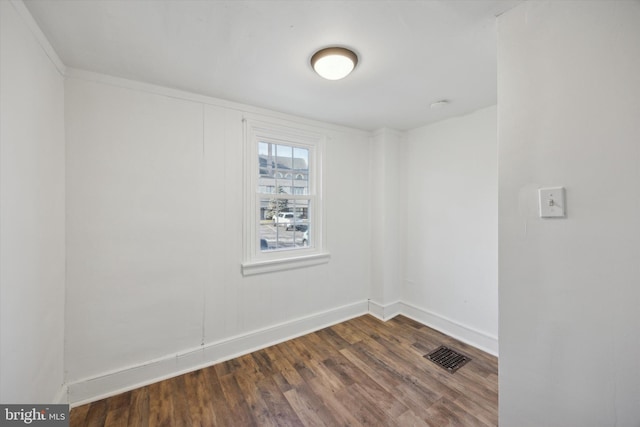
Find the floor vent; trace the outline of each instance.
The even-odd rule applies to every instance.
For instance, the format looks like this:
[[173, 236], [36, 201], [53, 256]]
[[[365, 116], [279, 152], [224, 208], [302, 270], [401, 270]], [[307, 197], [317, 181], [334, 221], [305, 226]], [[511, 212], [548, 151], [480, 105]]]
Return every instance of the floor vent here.
[[424, 357], [428, 359], [452, 373], [456, 371], [472, 359], [460, 353], [445, 346], [442, 346], [434, 351], [424, 356]]

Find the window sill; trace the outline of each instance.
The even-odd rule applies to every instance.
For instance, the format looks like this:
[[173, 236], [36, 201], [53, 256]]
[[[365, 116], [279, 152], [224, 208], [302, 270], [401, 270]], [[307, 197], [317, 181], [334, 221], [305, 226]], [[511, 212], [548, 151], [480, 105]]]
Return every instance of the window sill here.
[[309, 255], [271, 260], [245, 262], [241, 265], [243, 277], [252, 275], [302, 268], [327, 263], [329, 262], [330, 256], [329, 252], [323, 252]]

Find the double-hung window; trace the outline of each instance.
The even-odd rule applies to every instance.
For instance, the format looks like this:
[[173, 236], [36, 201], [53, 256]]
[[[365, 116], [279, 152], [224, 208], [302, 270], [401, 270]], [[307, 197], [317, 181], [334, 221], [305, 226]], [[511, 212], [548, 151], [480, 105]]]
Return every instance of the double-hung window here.
[[242, 270], [244, 275], [248, 275], [301, 267], [327, 262], [329, 256], [324, 247], [322, 192], [322, 161], [325, 137], [321, 134], [305, 129], [295, 128], [257, 120], [244, 119], [245, 147], [245, 209], [244, 240], [245, 254]]

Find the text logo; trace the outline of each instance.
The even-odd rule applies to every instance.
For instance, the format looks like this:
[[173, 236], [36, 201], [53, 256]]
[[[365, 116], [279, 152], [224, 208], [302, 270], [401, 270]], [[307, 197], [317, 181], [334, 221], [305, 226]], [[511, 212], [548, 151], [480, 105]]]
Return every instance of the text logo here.
[[69, 427], [69, 405], [64, 404], [50, 405], [34, 405], [4, 404], [0, 406], [0, 427], [8, 426], [28, 426], [51, 427]]

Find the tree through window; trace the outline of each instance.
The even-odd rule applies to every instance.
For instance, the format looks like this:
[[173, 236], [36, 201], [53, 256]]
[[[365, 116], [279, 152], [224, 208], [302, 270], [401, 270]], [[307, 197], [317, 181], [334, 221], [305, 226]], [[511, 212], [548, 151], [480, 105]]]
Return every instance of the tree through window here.
[[257, 186], [257, 191], [259, 195], [260, 217], [259, 233], [261, 244], [261, 251], [298, 248], [308, 246], [310, 242], [309, 236], [311, 200], [309, 188], [309, 164], [310, 150], [306, 148], [263, 141], [258, 141], [258, 154], [259, 176]]
[[242, 267], [243, 274], [255, 274], [328, 262], [329, 256], [324, 247], [322, 196], [322, 159], [325, 136], [303, 127], [299, 129], [272, 123], [245, 120], [245, 229], [245, 257]]

